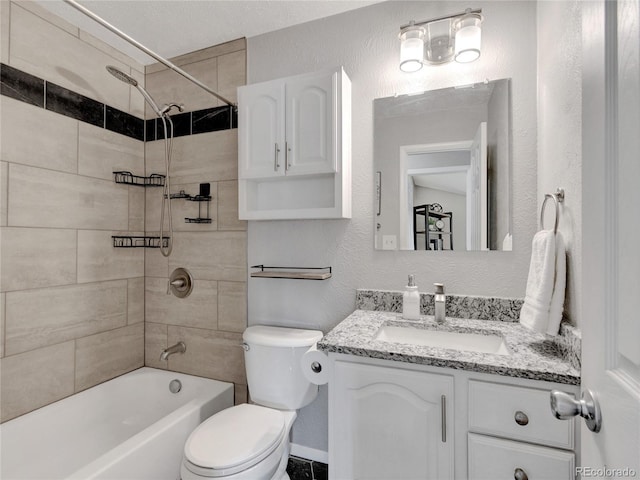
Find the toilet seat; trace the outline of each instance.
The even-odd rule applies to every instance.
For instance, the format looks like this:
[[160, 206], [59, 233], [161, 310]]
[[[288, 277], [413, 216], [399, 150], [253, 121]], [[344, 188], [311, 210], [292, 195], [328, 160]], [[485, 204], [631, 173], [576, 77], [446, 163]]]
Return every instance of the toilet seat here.
[[185, 445], [185, 467], [195, 474], [208, 477], [219, 477], [231, 475], [252, 467], [273, 453], [282, 442], [286, 434], [285, 417], [281, 411], [252, 404], [242, 404], [222, 411], [214, 415], [198, 426], [189, 437]]

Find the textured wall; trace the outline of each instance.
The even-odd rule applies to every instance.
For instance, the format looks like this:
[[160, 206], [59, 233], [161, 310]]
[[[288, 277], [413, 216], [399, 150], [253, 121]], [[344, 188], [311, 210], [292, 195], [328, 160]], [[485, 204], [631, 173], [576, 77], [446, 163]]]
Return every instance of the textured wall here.
[[[581, 144], [582, 110], [581, 1], [567, 1], [539, 2], [537, 15], [540, 28], [538, 39], [538, 201], [538, 205], [542, 204], [545, 193], [554, 193], [557, 187], [563, 187], [566, 193], [565, 202], [561, 205], [559, 227], [567, 247], [567, 285], [564, 315], [575, 325], [580, 326], [582, 281], [582, 193], [582, 149]], [[552, 200], [547, 202], [545, 228], [552, 228], [555, 215]], [[599, 228], [598, 219], [594, 221], [590, 228]]]
[[[140, 173], [144, 171], [144, 142], [77, 119], [90, 109], [72, 110], [63, 97], [48, 97], [47, 109], [29, 103], [27, 98], [15, 99], [3, 94], [1, 101], [1, 233], [2, 237], [0, 310], [1, 420], [5, 421], [143, 365], [144, 309], [144, 252], [140, 249], [113, 249], [111, 235], [118, 233], [141, 234], [144, 229], [144, 193], [140, 187], [114, 184], [112, 170], [124, 169]], [[142, 79], [142, 66], [29, 2], [0, 2], [2, 63], [54, 84], [87, 97], [127, 113], [142, 116], [142, 98], [130, 95], [130, 87], [114, 79], [103, 67], [110, 63]], [[48, 83], [47, 92], [62, 91]], [[57, 103], [65, 114], [51, 111]]]
[[[415, 273], [420, 291], [431, 291], [433, 282], [443, 282], [450, 293], [520, 297], [524, 294], [530, 254], [530, 242], [536, 227], [536, 28], [535, 2], [478, 2], [486, 18], [483, 27], [483, 53], [479, 61], [468, 65], [456, 64], [423, 69], [412, 76], [398, 70], [399, 47], [397, 37], [400, 25], [461, 10], [458, 2], [394, 2], [380, 4], [303, 25], [248, 39], [248, 84], [343, 64], [352, 82], [353, 219], [349, 220], [270, 221], [249, 223], [248, 264], [316, 266], [333, 265], [334, 277], [322, 282], [263, 279], [249, 279], [249, 324], [264, 323], [316, 328], [327, 331], [354, 310], [355, 288], [398, 289], [405, 284], [408, 273]], [[479, 252], [424, 254], [374, 251], [373, 98], [482, 81], [486, 79], [512, 78], [513, 227], [514, 252]], [[294, 427], [293, 442], [323, 450], [327, 448], [326, 391], [323, 387], [321, 397], [302, 411]]]

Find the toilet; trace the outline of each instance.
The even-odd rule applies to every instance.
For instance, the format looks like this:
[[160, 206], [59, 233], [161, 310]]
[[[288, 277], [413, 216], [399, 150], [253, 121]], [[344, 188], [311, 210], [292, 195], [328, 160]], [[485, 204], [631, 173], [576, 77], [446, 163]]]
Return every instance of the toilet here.
[[296, 411], [312, 402], [317, 396], [318, 386], [310, 383], [303, 374], [301, 366], [302, 355], [323, 336], [321, 331], [268, 326], [251, 326], [246, 329], [243, 335], [247, 381], [252, 404], [241, 404], [224, 410], [208, 418], [195, 429], [186, 441], [181, 469], [181, 480], [191, 480], [207, 478], [223, 478], [227, 480], [289, 480], [286, 470], [290, 449], [290, 431], [297, 415]]

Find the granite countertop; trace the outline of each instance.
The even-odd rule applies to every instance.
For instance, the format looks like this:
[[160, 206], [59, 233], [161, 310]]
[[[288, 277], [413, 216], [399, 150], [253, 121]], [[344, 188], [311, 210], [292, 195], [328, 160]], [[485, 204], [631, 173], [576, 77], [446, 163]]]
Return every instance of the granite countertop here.
[[[574, 385], [580, 385], [580, 371], [562, 356], [558, 344], [548, 335], [536, 333], [518, 323], [497, 321], [447, 318], [445, 324], [437, 324], [431, 315], [422, 316], [420, 321], [406, 321], [397, 313], [376, 311], [356, 310], [326, 335], [317, 344], [317, 349], [327, 353], [332, 352], [409, 363], [427, 365], [560, 383]], [[374, 338], [382, 325], [418, 328], [430, 330], [451, 331], [501, 336], [510, 352], [510, 355], [502, 355], [381, 341]]]

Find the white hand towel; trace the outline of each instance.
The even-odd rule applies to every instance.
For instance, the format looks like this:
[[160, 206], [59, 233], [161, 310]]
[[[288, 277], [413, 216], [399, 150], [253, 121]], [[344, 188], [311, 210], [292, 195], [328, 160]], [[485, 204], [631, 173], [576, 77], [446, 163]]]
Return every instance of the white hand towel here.
[[566, 276], [566, 254], [564, 242], [561, 233], [557, 232], [555, 236], [555, 244], [556, 248], [555, 261], [555, 278], [553, 292], [550, 305], [549, 320], [546, 333], [550, 335], [558, 335], [562, 318], [565, 298]]
[[532, 253], [524, 303], [520, 315], [520, 323], [538, 332], [548, 333], [554, 335], [558, 333], [560, 321], [562, 316], [566, 278], [566, 265], [564, 243], [559, 233], [554, 235], [553, 231], [542, 230], [534, 236], [532, 244]]

